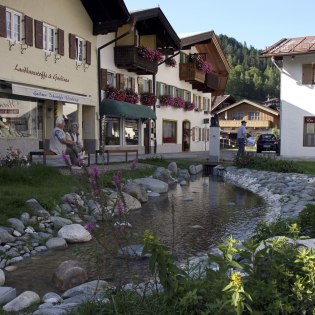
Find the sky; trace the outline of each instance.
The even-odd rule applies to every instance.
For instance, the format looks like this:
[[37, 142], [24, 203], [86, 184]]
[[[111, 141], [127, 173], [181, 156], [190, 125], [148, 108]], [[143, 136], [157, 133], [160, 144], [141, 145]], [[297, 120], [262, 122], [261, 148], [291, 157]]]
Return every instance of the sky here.
[[214, 31], [216, 35], [224, 34], [235, 39], [243, 44], [246, 42], [247, 47], [252, 46], [257, 49], [264, 49], [283, 38], [289, 38], [309, 36], [315, 36], [314, 22], [315, 0], [301, 0], [297, 1], [287, 0], [223, 0], [219, 1], [205, 0], [124, 0], [126, 6], [129, 11], [160, 7], [166, 17], [179, 37], [189, 36], [193, 33], [198, 33]]

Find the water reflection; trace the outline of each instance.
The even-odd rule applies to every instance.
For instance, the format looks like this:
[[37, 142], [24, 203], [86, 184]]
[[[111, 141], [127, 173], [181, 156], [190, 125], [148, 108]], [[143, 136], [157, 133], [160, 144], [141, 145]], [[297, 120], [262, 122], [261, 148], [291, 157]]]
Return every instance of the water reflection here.
[[[189, 185], [185, 186], [175, 185], [166, 193], [157, 198], [152, 198], [139, 210], [133, 211], [129, 218], [134, 233], [140, 240], [144, 230], [148, 229], [156, 233], [162, 242], [171, 248], [178, 259], [183, 259], [203, 253], [224, 240], [231, 234], [238, 239], [244, 239], [252, 232], [255, 226], [264, 216], [264, 204], [262, 199], [252, 193], [225, 183], [217, 178], [197, 177], [192, 179]], [[87, 270], [90, 279], [95, 279], [99, 273], [103, 279], [110, 280], [122, 279], [123, 282], [135, 277], [140, 279], [146, 276], [146, 261], [142, 259], [130, 262], [127, 268], [122, 258], [102, 256], [102, 270], [95, 264], [94, 254], [97, 244], [93, 241], [88, 243], [71, 245], [67, 250], [59, 251], [48, 251], [43, 254], [35, 256], [18, 265], [17, 271], [6, 274], [6, 286], [16, 287], [18, 292], [26, 290], [32, 290], [42, 295], [50, 291], [58, 291], [51, 285], [51, 278], [54, 271], [61, 262], [70, 259], [79, 259]], [[110, 235], [106, 235], [106, 243], [114, 242]]]

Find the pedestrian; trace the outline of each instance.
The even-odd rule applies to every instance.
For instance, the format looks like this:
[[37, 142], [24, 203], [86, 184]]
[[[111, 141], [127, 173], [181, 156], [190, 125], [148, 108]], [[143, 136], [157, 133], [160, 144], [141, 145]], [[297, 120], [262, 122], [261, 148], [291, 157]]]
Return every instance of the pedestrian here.
[[52, 131], [50, 140], [49, 145], [49, 149], [53, 152], [58, 155], [67, 154], [70, 156], [72, 167], [74, 169], [80, 168], [79, 161], [77, 158], [76, 153], [72, 148], [66, 146], [69, 145], [74, 145], [74, 141], [70, 140], [67, 139], [64, 130], [65, 124], [65, 120], [61, 117], [57, 117], [55, 123], [56, 127]]
[[73, 142], [73, 144], [67, 144], [67, 147], [69, 147], [76, 153], [76, 157], [79, 158], [83, 157], [83, 146], [81, 142], [80, 143], [78, 128], [78, 123], [74, 122], [71, 125], [71, 130], [68, 132], [66, 132], [66, 136], [68, 140], [72, 140]]
[[246, 135], [247, 134], [246, 125], [247, 122], [243, 120], [242, 122], [241, 120], [241, 125], [238, 129], [237, 134], [238, 150], [236, 158], [239, 159], [239, 157], [245, 154]]

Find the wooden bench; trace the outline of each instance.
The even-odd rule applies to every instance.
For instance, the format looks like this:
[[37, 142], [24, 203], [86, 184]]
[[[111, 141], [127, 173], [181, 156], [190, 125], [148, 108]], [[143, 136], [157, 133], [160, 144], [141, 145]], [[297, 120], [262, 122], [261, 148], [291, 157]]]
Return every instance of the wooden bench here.
[[104, 154], [106, 153], [107, 160], [107, 164], [109, 164], [110, 158], [110, 154], [115, 153], [113, 154], [125, 153], [125, 160], [127, 163], [128, 159], [128, 153], [136, 153], [136, 158], [138, 161], [138, 149], [126, 148], [128, 149], [114, 149], [100, 150], [96, 150], [95, 153], [95, 164], [98, 164], [98, 155]]
[[[47, 157], [56, 157], [60, 159], [62, 159], [62, 157], [49, 150], [41, 150], [39, 151], [33, 151], [29, 152], [30, 162], [32, 165], [33, 161], [33, 156], [42, 156], [42, 160], [44, 165], [47, 165]], [[90, 166], [90, 154], [88, 151], [87, 156], [87, 166]], [[66, 155], [68, 158], [70, 160], [69, 156], [67, 155]]]

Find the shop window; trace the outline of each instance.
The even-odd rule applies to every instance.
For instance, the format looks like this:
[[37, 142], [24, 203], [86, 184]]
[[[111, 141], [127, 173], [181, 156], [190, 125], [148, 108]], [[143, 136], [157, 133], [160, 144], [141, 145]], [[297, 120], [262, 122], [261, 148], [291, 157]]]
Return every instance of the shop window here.
[[19, 42], [21, 42], [21, 22], [22, 18], [21, 14], [9, 9], [6, 9], [6, 37], [12, 41]]
[[33, 102], [18, 100], [8, 99], [4, 98], [0, 98], [0, 138], [24, 138], [22, 139], [31, 138], [38, 138], [38, 118], [37, 103]]
[[139, 120], [135, 120], [127, 119], [125, 121], [125, 132], [124, 130], [125, 138], [125, 144], [128, 145], [139, 145]]
[[310, 147], [315, 147], [315, 116], [307, 116], [309, 117], [304, 117], [304, 121], [303, 140], [303, 146]]
[[120, 145], [120, 118], [107, 117], [105, 118], [104, 127], [104, 135], [105, 144], [108, 145]]
[[251, 120], [259, 120], [260, 118], [260, 113], [258, 112], [249, 112], [248, 119]]
[[55, 53], [55, 28], [49, 25], [45, 24], [43, 24], [43, 49], [46, 51]]
[[177, 122], [175, 121], [164, 120], [163, 123], [162, 138], [162, 142], [165, 143], [177, 143]]

